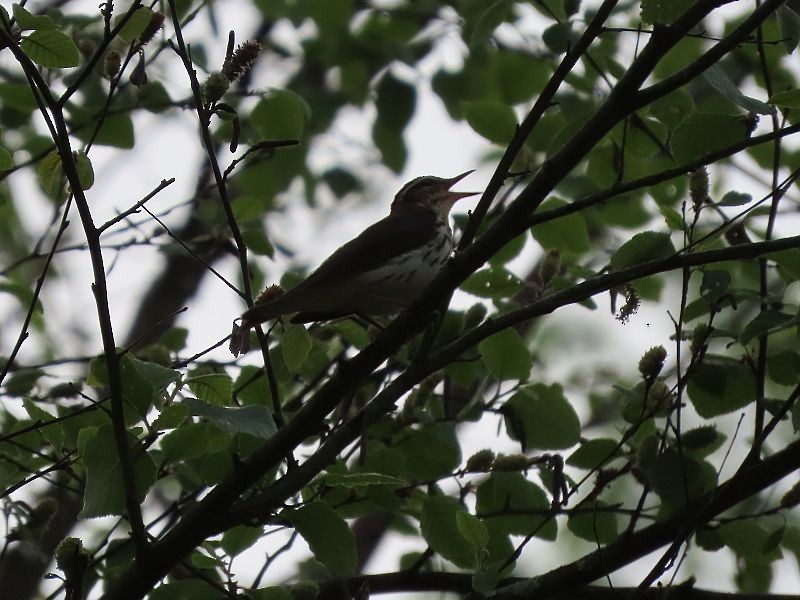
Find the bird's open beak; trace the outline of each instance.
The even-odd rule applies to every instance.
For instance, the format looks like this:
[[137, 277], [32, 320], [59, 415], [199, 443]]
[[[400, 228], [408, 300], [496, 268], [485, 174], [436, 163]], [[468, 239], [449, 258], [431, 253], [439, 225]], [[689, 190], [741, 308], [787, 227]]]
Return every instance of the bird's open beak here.
[[477, 195], [481, 192], [458, 192], [450, 191], [450, 188], [469, 175], [474, 172], [474, 170], [470, 170], [449, 179], [446, 179], [443, 183], [444, 191], [445, 189], [447, 199], [453, 202], [463, 198]]

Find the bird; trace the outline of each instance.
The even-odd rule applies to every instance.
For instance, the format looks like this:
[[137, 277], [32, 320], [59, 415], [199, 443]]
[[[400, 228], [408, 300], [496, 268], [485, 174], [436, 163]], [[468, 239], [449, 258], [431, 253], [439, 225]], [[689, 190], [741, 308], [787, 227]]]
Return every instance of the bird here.
[[427, 285], [441, 270], [452, 254], [454, 242], [448, 219], [451, 208], [458, 200], [479, 194], [476, 192], [457, 192], [450, 189], [474, 171], [470, 170], [453, 177], [420, 176], [405, 184], [395, 195], [388, 215], [339, 248], [304, 280], [284, 293], [267, 290], [256, 303], [242, 314], [240, 326], [235, 324], [229, 348], [235, 356], [249, 351], [249, 329], [274, 318], [290, 315], [292, 323], [304, 323], [330, 320], [348, 316], [372, 317], [397, 313], [416, 299]]

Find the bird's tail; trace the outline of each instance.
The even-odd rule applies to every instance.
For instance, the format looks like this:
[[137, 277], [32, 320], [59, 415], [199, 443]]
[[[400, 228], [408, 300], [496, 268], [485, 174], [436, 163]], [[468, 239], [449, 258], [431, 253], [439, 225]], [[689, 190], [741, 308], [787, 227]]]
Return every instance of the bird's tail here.
[[272, 286], [257, 299], [255, 305], [243, 313], [240, 324], [234, 324], [229, 349], [235, 357], [250, 351], [250, 329], [260, 324], [288, 313], [295, 312], [290, 308], [291, 299], [288, 300], [279, 286]]

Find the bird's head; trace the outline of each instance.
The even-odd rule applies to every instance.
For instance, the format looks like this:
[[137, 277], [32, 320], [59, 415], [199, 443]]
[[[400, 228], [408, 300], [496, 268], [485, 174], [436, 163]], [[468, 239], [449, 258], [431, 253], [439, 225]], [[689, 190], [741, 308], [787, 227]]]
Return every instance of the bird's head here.
[[438, 215], [446, 218], [455, 202], [462, 198], [475, 195], [479, 192], [454, 192], [449, 189], [474, 171], [470, 170], [452, 178], [444, 178], [433, 176], [424, 176], [418, 177], [406, 184], [396, 195], [391, 207], [392, 212], [409, 208], [416, 208], [421, 207], [434, 210]]

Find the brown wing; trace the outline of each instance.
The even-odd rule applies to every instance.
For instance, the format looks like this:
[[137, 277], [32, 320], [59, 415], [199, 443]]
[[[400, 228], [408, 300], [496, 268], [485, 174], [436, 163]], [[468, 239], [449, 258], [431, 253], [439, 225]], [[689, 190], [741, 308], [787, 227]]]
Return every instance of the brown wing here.
[[[369, 227], [358, 236], [338, 249], [301, 283], [274, 300], [254, 306], [242, 315], [242, 327], [246, 328], [278, 316], [304, 310], [314, 317], [325, 315], [329, 318], [344, 316], [347, 312], [325, 310], [320, 312], [303, 307], [309, 298], [316, 298], [325, 291], [318, 287], [328, 284], [343, 284], [348, 279], [377, 268], [392, 258], [421, 246], [435, 233], [436, 215], [431, 211], [415, 208], [396, 212]], [[329, 293], [336, 287], [326, 289]]]
[[391, 214], [367, 228], [361, 234], [338, 249], [301, 283], [292, 290], [308, 286], [355, 276], [379, 267], [392, 258], [421, 246], [435, 233], [436, 215], [432, 212], [421, 208]]

